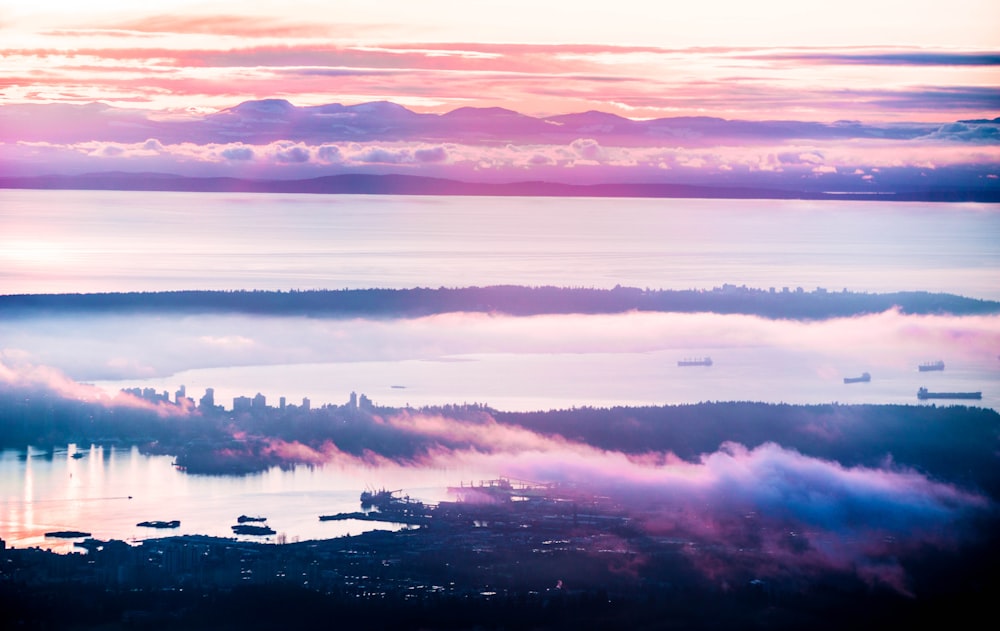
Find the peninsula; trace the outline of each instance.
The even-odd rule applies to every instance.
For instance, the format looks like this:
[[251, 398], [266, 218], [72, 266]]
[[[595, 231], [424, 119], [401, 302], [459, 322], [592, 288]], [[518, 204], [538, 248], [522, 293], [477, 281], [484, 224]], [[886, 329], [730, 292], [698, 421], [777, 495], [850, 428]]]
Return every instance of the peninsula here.
[[745, 314], [777, 319], [821, 319], [879, 313], [895, 308], [906, 314], [986, 315], [1000, 313], [1000, 301], [921, 291], [875, 293], [782, 287], [759, 288], [727, 284], [709, 289], [647, 289], [619, 286], [610, 289], [507, 285], [457, 288], [360, 289], [270, 291], [184, 291], [63, 294], [0, 295], [0, 312], [4, 317], [31, 316], [41, 313], [138, 313], [161, 312], [200, 313], [245, 313], [262, 315], [333, 317], [382, 316], [391, 317], [414, 317], [453, 312], [482, 312], [521, 316], [547, 314], [605, 314], [635, 311], [695, 313]]

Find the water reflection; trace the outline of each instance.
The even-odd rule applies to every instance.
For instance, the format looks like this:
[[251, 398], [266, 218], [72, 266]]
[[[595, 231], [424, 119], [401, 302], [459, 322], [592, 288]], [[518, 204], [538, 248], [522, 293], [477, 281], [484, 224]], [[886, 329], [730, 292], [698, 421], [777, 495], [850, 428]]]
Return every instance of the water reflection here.
[[[276, 467], [260, 473], [242, 476], [203, 476], [187, 474], [173, 466], [171, 456], [143, 454], [137, 447], [71, 445], [46, 451], [35, 447], [0, 452], [0, 536], [10, 547], [36, 546], [62, 552], [73, 550], [75, 540], [46, 537], [45, 532], [72, 530], [87, 532], [97, 539], [119, 539], [134, 543], [144, 539], [185, 534], [233, 537], [232, 527], [240, 515], [263, 515], [275, 533], [269, 536], [238, 535], [237, 539], [276, 542], [330, 538], [372, 530], [398, 530], [404, 525], [362, 521], [320, 522], [319, 515], [358, 510], [360, 491], [374, 486], [406, 487], [415, 496], [434, 502], [445, 498], [445, 487], [457, 477], [489, 477], [481, 472], [448, 472], [397, 468], [351, 469], [339, 466], [297, 466], [285, 469]], [[160, 529], [137, 526], [141, 521], [180, 521], [179, 528]]]

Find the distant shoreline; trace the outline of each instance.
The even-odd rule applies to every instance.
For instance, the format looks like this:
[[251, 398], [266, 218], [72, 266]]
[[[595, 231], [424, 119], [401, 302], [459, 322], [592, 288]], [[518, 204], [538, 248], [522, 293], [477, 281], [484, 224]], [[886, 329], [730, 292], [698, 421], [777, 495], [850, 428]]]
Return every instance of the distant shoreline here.
[[301, 179], [248, 179], [228, 177], [193, 177], [162, 173], [137, 173], [107, 172], [78, 175], [49, 175], [14, 177], [0, 177], [0, 189], [57, 190], [104, 190], [113, 191], [336, 194], [373, 195], [398, 195], [532, 197], [755, 199], [939, 202], [948, 203], [968, 202], [1000, 203], [1000, 189], [929, 188], [900, 191], [818, 191], [749, 187], [730, 187], [647, 182], [621, 183], [573, 184], [544, 181], [526, 181], [499, 183], [459, 181], [451, 179], [399, 174], [343, 174]]
[[267, 291], [170, 291], [75, 294], [24, 294], [0, 295], [0, 312], [9, 317], [30, 316], [42, 313], [138, 313], [161, 312], [194, 313], [239, 313], [280, 316], [351, 317], [371, 316], [414, 317], [457, 312], [475, 312], [521, 316], [551, 314], [611, 314], [631, 311], [754, 315], [774, 319], [821, 319], [881, 313], [895, 308], [906, 314], [990, 315], [1000, 313], [1000, 302], [949, 294], [918, 291], [879, 293], [778, 288], [758, 289], [728, 284], [708, 290], [656, 290], [617, 286], [611, 289], [518, 286], [514, 285], [454, 288], [367, 289]]

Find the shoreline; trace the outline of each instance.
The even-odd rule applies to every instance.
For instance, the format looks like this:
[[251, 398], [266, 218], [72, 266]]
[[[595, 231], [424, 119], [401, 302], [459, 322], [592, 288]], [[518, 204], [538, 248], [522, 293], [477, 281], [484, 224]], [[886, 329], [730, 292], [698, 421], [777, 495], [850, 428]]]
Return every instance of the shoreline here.
[[576, 197], [674, 199], [812, 200], [924, 202], [955, 203], [959, 202], [1000, 203], [1000, 188], [937, 188], [902, 190], [850, 191], [803, 190], [745, 186], [734, 187], [653, 182], [576, 184], [547, 181], [473, 182], [417, 175], [352, 173], [297, 179], [249, 179], [233, 177], [196, 177], [162, 173], [99, 172], [79, 175], [50, 174], [46, 175], [0, 177], [0, 189], [232, 193], [290, 193], [332, 195], [385, 195], [499, 197]]
[[610, 314], [634, 311], [757, 315], [772, 319], [821, 319], [881, 313], [895, 308], [906, 314], [992, 315], [1000, 312], [1000, 301], [924, 291], [902, 291], [886, 293], [831, 291], [820, 287], [808, 292], [801, 287], [759, 288], [726, 284], [710, 289], [643, 289], [618, 285], [611, 289], [510, 285], [397, 289], [237, 290], [196, 290], [100, 293], [12, 294], [0, 295], [0, 309], [8, 316], [29, 316], [41, 313], [147, 313], [151, 312], [212, 313], [226, 312], [281, 316], [301, 315], [334, 317], [385, 316], [416, 317], [446, 313], [473, 312], [519, 316], [550, 314]]

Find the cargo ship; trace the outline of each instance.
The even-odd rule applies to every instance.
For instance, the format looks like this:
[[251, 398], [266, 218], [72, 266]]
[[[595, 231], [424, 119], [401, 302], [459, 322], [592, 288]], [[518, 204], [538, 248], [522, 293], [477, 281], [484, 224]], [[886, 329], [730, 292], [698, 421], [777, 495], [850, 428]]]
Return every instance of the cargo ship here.
[[678, 360], [677, 365], [682, 367], [687, 366], [712, 366], [712, 361], [710, 357], [705, 357], [701, 358], [693, 358]]
[[856, 377], [845, 377], [843, 380], [845, 384], [859, 383], [871, 381], [871, 375], [867, 372], [863, 372], [860, 376]]
[[933, 362], [929, 362], [918, 365], [918, 369], [920, 372], [935, 371], [943, 371], [945, 367], [945, 363], [941, 360]]
[[400, 493], [402, 489], [390, 491], [383, 489], [378, 491], [363, 491], [360, 496], [360, 502], [363, 509], [378, 508], [382, 508], [388, 506], [401, 499], [396, 494]]
[[918, 399], [924, 400], [929, 399], [982, 399], [982, 393], [978, 391], [976, 392], [929, 392], [926, 388], [922, 387], [918, 389], [917, 395]]
[[168, 529], [177, 528], [181, 525], [179, 520], [172, 520], [166, 521], [154, 520], [152, 521], [145, 521], [137, 523], [136, 526], [141, 527]]
[[44, 536], [48, 538], [61, 538], [70, 539], [92, 537], [91, 533], [88, 532], [69, 530], [63, 531], [55, 531], [45, 532]]

